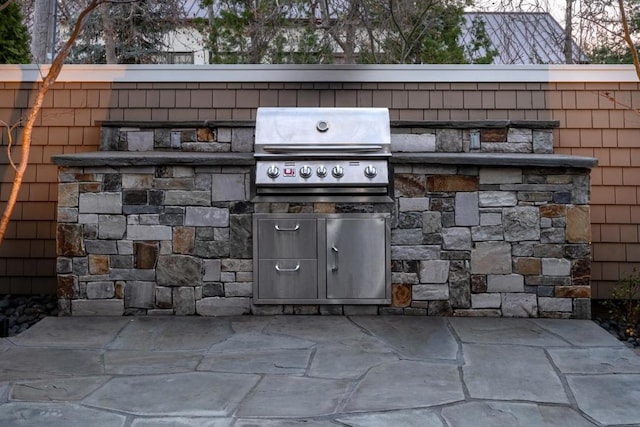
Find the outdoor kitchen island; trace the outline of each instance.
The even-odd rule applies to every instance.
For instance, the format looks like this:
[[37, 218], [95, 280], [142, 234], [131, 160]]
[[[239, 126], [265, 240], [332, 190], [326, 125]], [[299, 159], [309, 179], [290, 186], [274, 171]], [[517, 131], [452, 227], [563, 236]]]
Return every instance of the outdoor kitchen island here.
[[[73, 315], [198, 315], [210, 316], [244, 314], [381, 314], [590, 318], [590, 262], [589, 173], [596, 159], [553, 154], [553, 132], [556, 122], [483, 121], [479, 122], [391, 122], [390, 188], [387, 199], [366, 200], [255, 199], [254, 122], [105, 122], [102, 126], [102, 140], [99, 152], [53, 156], [59, 167], [57, 246], [58, 295], [62, 312]], [[302, 301], [255, 301], [254, 220], [276, 218], [328, 219], [334, 216], [383, 218], [388, 227], [389, 254], [384, 263], [391, 279], [388, 288], [374, 304], [362, 299], [351, 301], [306, 298]], [[294, 270], [296, 263], [278, 268]]]

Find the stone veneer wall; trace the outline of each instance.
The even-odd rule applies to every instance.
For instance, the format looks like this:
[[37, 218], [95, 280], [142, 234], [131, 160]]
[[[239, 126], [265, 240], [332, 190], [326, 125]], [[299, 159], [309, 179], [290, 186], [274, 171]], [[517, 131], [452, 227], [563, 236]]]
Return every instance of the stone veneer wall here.
[[[250, 123], [190, 123], [142, 124], [110, 123], [104, 128], [101, 150], [129, 151], [116, 158], [103, 151], [107, 166], [96, 166], [101, 157], [60, 160], [59, 187], [57, 261], [59, 298], [64, 313], [75, 314], [199, 314], [203, 315], [300, 313], [305, 314], [393, 314], [589, 318], [590, 314], [590, 267], [589, 168], [553, 166], [512, 155], [506, 161], [491, 153], [552, 153], [552, 123], [495, 122], [489, 129], [476, 122], [396, 123], [393, 132], [395, 202], [378, 204], [320, 203], [250, 203], [253, 130]], [[251, 220], [253, 212], [287, 213], [312, 212], [332, 213], [365, 212], [391, 212], [392, 300], [391, 306], [319, 306], [251, 305], [253, 274]], [[479, 132], [481, 149], [471, 150], [470, 133]], [[456, 153], [452, 164], [441, 164], [447, 157], [428, 157], [440, 153]]]

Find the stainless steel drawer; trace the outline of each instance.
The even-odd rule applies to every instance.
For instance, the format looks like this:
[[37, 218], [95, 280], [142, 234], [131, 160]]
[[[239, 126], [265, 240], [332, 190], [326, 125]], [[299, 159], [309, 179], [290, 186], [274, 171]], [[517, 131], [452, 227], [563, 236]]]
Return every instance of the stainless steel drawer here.
[[274, 219], [259, 219], [258, 223], [259, 259], [281, 259], [285, 258], [306, 259], [312, 259], [317, 257], [316, 223], [316, 219], [307, 219], [297, 218], [287, 219], [278, 218]]
[[259, 276], [258, 299], [313, 299], [318, 298], [317, 275], [317, 260], [313, 259], [300, 260], [290, 259], [261, 259], [259, 262]]

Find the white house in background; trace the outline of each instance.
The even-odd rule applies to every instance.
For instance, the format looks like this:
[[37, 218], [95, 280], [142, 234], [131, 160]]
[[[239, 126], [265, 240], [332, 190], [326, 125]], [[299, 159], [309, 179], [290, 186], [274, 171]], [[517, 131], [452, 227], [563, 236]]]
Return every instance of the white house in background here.
[[[486, 32], [490, 39], [493, 48], [497, 53], [493, 60], [493, 64], [565, 64], [564, 45], [564, 30], [560, 25], [549, 13], [519, 12], [465, 12], [461, 40], [464, 45], [470, 44], [472, 39], [471, 30], [475, 19], [481, 19], [484, 23]], [[195, 18], [208, 18], [208, 11], [200, 6], [200, 0], [186, 0], [184, 4], [186, 19], [184, 27], [167, 35], [166, 44], [169, 48], [165, 55], [166, 62], [178, 64], [209, 64], [209, 53], [206, 48], [203, 35], [191, 25]], [[589, 59], [573, 42], [573, 63], [586, 63]]]

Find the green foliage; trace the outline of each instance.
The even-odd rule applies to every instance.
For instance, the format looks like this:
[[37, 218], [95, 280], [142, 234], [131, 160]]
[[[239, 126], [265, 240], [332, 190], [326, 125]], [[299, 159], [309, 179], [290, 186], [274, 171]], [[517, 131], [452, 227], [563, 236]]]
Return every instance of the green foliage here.
[[613, 299], [605, 302], [605, 306], [609, 309], [609, 313], [612, 318], [627, 328], [633, 329], [637, 325], [640, 320], [640, 304], [638, 300], [640, 297], [640, 275], [635, 267], [632, 273], [624, 279], [620, 280], [612, 292]]
[[[29, 37], [27, 29], [23, 22], [19, 6], [14, 2], [0, 12], [0, 63], [5, 64], [23, 64], [30, 63]], [[7, 1], [0, 1], [1, 5]]]
[[492, 47], [491, 41], [487, 33], [484, 20], [479, 17], [475, 17], [473, 21], [471, 30], [472, 42], [470, 46], [466, 46], [466, 56], [471, 63], [478, 64], [491, 64], [494, 58], [498, 53], [498, 51]]
[[490, 63], [495, 55], [482, 22], [475, 23], [472, 32], [474, 43], [468, 50], [460, 45], [464, 8], [469, 5], [469, 0], [434, 0], [426, 2], [407, 0], [386, 1], [376, 0], [327, 0], [323, 1], [295, 0], [201, 0], [201, 7], [208, 8], [211, 18], [208, 26], [201, 20], [196, 23], [205, 34], [211, 63], [332, 63], [342, 54], [348, 60], [364, 63]]
[[[200, 25], [205, 31], [211, 63], [239, 64], [244, 63], [317, 63], [330, 62], [332, 58], [330, 45], [316, 28], [314, 20], [298, 19], [307, 16], [311, 13], [308, 2], [301, 0], [276, 1], [268, 0], [221, 0], [215, 3], [216, 9], [208, 27]], [[211, 0], [201, 1], [201, 7], [213, 7]]]

